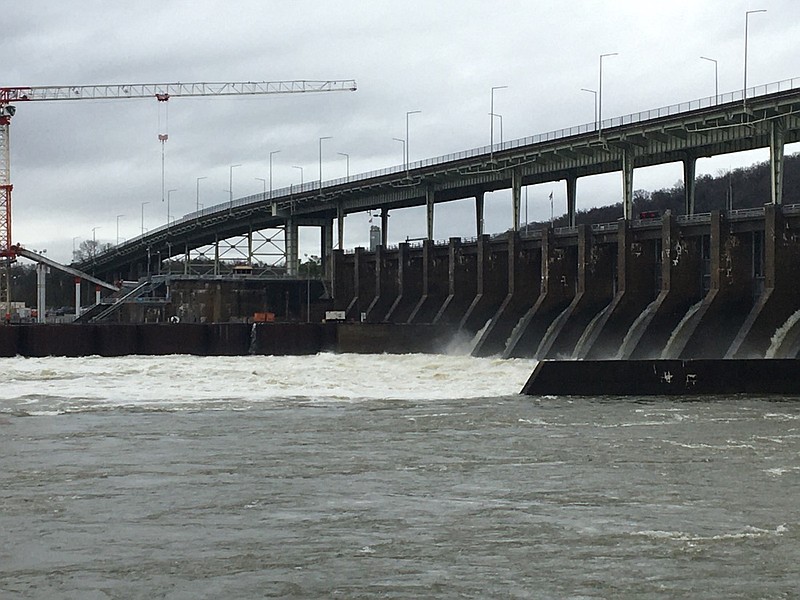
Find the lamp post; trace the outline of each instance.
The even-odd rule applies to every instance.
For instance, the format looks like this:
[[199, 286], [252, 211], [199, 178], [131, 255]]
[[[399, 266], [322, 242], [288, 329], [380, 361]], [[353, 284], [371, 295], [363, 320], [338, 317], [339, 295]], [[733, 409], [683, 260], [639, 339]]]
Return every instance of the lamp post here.
[[402, 159], [404, 164], [406, 160], [406, 142], [404, 139], [398, 138], [392, 138], [393, 140], [398, 142], [402, 144], [403, 150]]
[[274, 150], [269, 153], [269, 198], [272, 199], [273, 181], [272, 173], [273, 157], [274, 155], [280, 152], [280, 150]]
[[126, 215], [122, 214], [121, 214], [116, 216], [116, 245], [119, 245], [119, 222], [120, 218], [124, 217]]
[[601, 137], [602, 127], [602, 88], [603, 58], [611, 56], [616, 56], [619, 54], [615, 52], [616, 53], [611, 53], [601, 54], [599, 58], [599, 75], [598, 98], [598, 136]]
[[196, 212], [199, 212], [200, 208], [199, 195], [200, 184], [200, 180], [207, 179], [207, 176], [203, 176], [201, 177], [197, 177], [196, 180]]
[[718, 98], [719, 94], [718, 89], [718, 61], [712, 58], [710, 58], [703, 56], [699, 58], [713, 63], [715, 71], [715, 99], [714, 104], [718, 104]]
[[332, 136], [324, 136], [319, 138], [319, 188], [321, 192], [322, 186], [323, 177], [322, 168], [322, 144], [323, 140], [332, 139]]
[[748, 35], [749, 15], [756, 13], [763, 13], [767, 12], [765, 8], [758, 10], [746, 11], [745, 17], [745, 29], [744, 52], [744, 63], [743, 86], [743, 106], [746, 106], [747, 80], [747, 69], [748, 47]]
[[598, 94], [596, 90], [585, 88], [581, 88], [581, 91], [584, 91], [593, 94], [594, 98], [594, 116], [595, 130], [598, 126]]
[[507, 89], [509, 86], [492, 86], [490, 92], [490, 159], [490, 163], [493, 163], [494, 135], [494, 91], [501, 89]]
[[265, 178], [261, 178], [257, 177], [254, 179], [261, 181], [263, 184], [263, 193], [266, 198], [266, 193], [267, 181]]
[[169, 228], [170, 225], [171, 213], [170, 209], [171, 195], [172, 192], [177, 191], [177, 189], [171, 189], [167, 191], [167, 227]]
[[147, 201], [146, 201], [141, 203], [141, 232], [143, 236], [145, 233], [144, 219], [145, 213], [145, 208], [144, 210], [145, 205], [149, 204], [151, 202]]
[[304, 174], [303, 167], [301, 166], [294, 166], [291, 168], [299, 169], [300, 173], [300, 182], [301, 188], [302, 188], [304, 181]]
[[350, 173], [349, 161], [350, 157], [347, 153], [338, 152], [337, 154], [345, 157], [346, 161], [346, 180], [349, 181]]
[[230, 165], [229, 172], [229, 214], [232, 214], [233, 199], [232, 178], [233, 169], [242, 166], [241, 164]]
[[410, 157], [409, 129], [409, 116], [412, 114], [418, 114], [422, 112], [421, 110], [416, 110], [412, 111], [406, 111], [406, 134], [404, 150], [405, 158], [405, 164], [407, 175], [408, 176]]
[[499, 119], [500, 127], [500, 144], [502, 147], [503, 139], [503, 118], [501, 114], [493, 113], [491, 113], [491, 117]]
[[97, 252], [96, 230], [102, 227], [98, 226], [97, 226], [92, 228], [92, 242], [93, 240], [92, 249], [92, 258], [93, 260]]

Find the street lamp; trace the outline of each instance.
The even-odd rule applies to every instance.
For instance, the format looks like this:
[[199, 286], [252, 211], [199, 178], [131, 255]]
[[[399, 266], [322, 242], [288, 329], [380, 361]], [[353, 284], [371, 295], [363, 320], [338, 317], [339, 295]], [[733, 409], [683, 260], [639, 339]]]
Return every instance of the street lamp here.
[[406, 126], [405, 151], [404, 149], [405, 157], [405, 161], [406, 171], [408, 172], [409, 168], [410, 156], [409, 129], [409, 116], [412, 114], [418, 114], [422, 112], [421, 110], [416, 110], [412, 111], [406, 111]]
[[241, 164], [230, 165], [229, 172], [229, 214], [232, 214], [233, 200], [232, 177], [233, 169], [242, 166]]
[[718, 102], [718, 98], [719, 94], [718, 89], [718, 61], [712, 58], [709, 58], [704, 56], [700, 56], [700, 60], [701, 59], [714, 63], [715, 73], [715, 104], [719, 103]]
[[274, 150], [269, 153], [269, 198], [272, 199], [273, 181], [272, 175], [273, 155], [274, 155], [280, 152], [280, 150]]
[[594, 116], [595, 130], [598, 126], [598, 95], [596, 90], [585, 88], [581, 88], [581, 91], [584, 91], [593, 94], [594, 98]]
[[266, 196], [266, 191], [267, 181], [265, 178], [261, 178], [257, 177], [254, 179], [261, 181], [263, 184], [263, 191], [265, 198]]
[[304, 179], [303, 172], [304, 174], [303, 167], [301, 166], [294, 166], [291, 168], [299, 169], [300, 173], [300, 183], [302, 189]]
[[171, 193], [175, 191], [177, 191], [177, 189], [171, 189], [167, 191], [167, 226], [169, 229], [170, 223], [170, 217], [171, 219], [170, 209]]
[[91, 252], [92, 250], [92, 258], [93, 260], [97, 252], [96, 230], [102, 227], [98, 226], [92, 228], [92, 238], [93, 242]]
[[598, 136], [601, 137], [602, 125], [602, 72], [603, 58], [611, 56], [616, 56], [619, 54], [615, 52], [616, 53], [611, 53], [601, 54], [599, 58], [599, 76], [598, 99]]
[[747, 75], [748, 40], [748, 31], [749, 15], [756, 13], [763, 13], [767, 12], [765, 8], [758, 10], [746, 11], [745, 26], [744, 61], [743, 97], [743, 106], [746, 105]]
[[319, 138], [319, 187], [321, 192], [322, 186], [323, 177], [322, 170], [322, 144], [323, 140], [332, 139], [332, 136], [324, 136]]
[[197, 177], [196, 180], [196, 212], [199, 212], [200, 208], [199, 195], [199, 188], [200, 180], [207, 179], [207, 176], [203, 176], [201, 177]]
[[404, 164], [405, 163], [406, 157], [406, 142], [404, 139], [398, 138], [392, 138], [393, 140], [398, 142], [402, 144], [403, 148], [402, 160]]
[[145, 205], [149, 204], [151, 202], [147, 201], [146, 201], [141, 203], [141, 232], [143, 236], [145, 233], [144, 219], [145, 213], [145, 208], [144, 210]]
[[116, 245], [119, 245], [119, 222], [120, 218], [124, 217], [126, 215], [122, 214], [121, 214], [116, 216]]
[[502, 147], [503, 139], [503, 119], [501, 114], [491, 113], [490, 113], [493, 118], [498, 118], [500, 123], [500, 143]]
[[350, 173], [349, 160], [350, 159], [349, 154], [340, 152], [336, 153], [338, 154], [345, 157], [346, 159], [346, 179], [349, 180]]
[[507, 89], [509, 86], [491, 86], [490, 101], [490, 155], [492, 151], [494, 144], [494, 94], [495, 90], [503, 89]]

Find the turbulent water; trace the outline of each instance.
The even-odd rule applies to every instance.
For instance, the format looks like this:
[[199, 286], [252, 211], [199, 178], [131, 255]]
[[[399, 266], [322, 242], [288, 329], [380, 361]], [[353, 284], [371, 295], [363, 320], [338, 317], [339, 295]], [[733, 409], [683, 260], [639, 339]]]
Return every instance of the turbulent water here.
[[800, 587], [800, 403], [778, 398], [724, 398], [698, 399], [525, 397], [518, 394], [534, 362], [443, 356], [372, 356], [323, 354], [309, 357], [169, 357], [0, 359], [0, 598], [140, 599], [255, 598], [795, 598]]

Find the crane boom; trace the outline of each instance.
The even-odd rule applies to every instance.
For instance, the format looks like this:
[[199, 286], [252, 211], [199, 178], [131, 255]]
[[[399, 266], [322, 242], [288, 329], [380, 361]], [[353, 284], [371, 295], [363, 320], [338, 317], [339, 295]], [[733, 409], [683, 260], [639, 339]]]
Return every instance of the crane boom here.
[[0, 105], [16, 102], [33, 101], [52, 101], [133, 98], [150, 98], [165, 99], [172, 97], [221, 96], [278, 94], [342, 91], [355, 91], [357, 88], [355, 80], [330, 80], [324, 81], [302, 80], [258, 82], [206, 82], [184, 83], [126, 84], [113, 84], [74, 86], [40, 86], [0, 87]]
[[0, 87], [0, 310], [4, 305], [7, 318], [10, 312], [10, 266], [15, 258], [16, 250], [11, 237], [11, 195], [12, 189], [10, 173], [10, 146], [9, 129], [11, 118], [15, 115], [16, 107], [12, 104], [33, 101], [57, 101], [153, 98], [163, 103], [173, 97], [225, 96], [305, 93], [343, 91], [356, 91], [357, 87], [354, 79], [343, 80], [293, 80], [289, 81], [169, 83], [83, 85], [73, 86], [22, 86]]

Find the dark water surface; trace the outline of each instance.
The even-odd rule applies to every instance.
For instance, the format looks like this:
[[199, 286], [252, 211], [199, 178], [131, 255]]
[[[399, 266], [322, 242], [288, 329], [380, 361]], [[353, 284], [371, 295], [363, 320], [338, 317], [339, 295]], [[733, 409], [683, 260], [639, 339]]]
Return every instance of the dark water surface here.
[[506, 396], [500, 398], [342, 402], [283, 401], [248, 409], [144, 411], [120, 407], [55, 415], [25, 416], [21, 412], [0, 414], [0, 598], [148, 599], [263, 598], [798, 598], [800, 585], [800, 403], [770, 399], [662, 400], [533, 398]]

